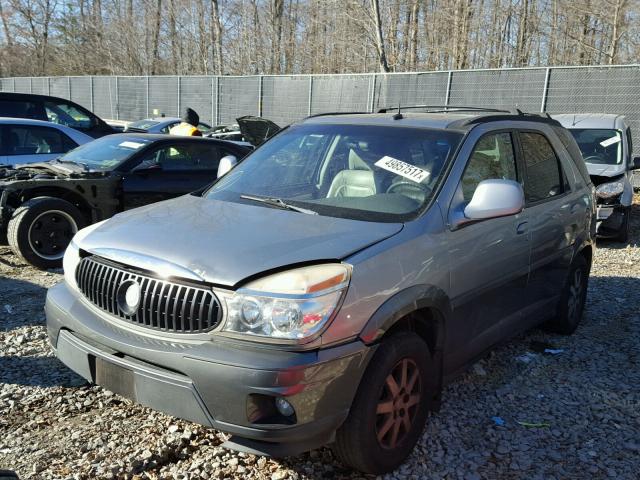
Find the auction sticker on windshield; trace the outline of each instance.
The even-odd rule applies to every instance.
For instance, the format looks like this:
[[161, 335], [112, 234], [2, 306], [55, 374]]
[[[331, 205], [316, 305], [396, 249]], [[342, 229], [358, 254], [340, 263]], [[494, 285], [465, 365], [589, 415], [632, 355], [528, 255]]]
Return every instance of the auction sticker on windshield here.
[[621, 140], [619, 136], [616, 136], [612, 137], [600, 142], [600, 145], [603, 147], [607, 147], [613, 144], [620, 142]]
[[430, 173], [427, 171], [415, 166], [388, 156], [384, 156], [374, 164], [381, 168], [414, 181], [414, 182], [419, 183], [429, 177]]
[[145, 143], [142, 143], [130, 141], [124, 141], [119, 144], [119, 146], [127, 148], [137, 149], [145, 145]]

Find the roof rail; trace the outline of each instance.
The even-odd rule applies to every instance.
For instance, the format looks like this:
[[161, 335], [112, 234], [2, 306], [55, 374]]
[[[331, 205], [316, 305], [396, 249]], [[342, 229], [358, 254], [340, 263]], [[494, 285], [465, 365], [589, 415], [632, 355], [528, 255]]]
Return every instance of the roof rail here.
[[397, 106], [380, 108], [377, 113], [387, 113], [395, 111], [395, 112], [410, 109], [431, 109], [433, 113], [456, 111], [468, 111], [487, 112], [502, 113], [521, 114], [522, 112], [516, 108], [508, 110], [483, 107], [471, 106], [441, 105], [401, 105]]
[[368, 112], [356, 111], [348, 112], [344, 111], [346, 112], [326, 112], [310, 115], [304, 118], [307, 119], [314, 118], [324, 116], [351, 115], [358, 115], [369, 114], [372, 112]]

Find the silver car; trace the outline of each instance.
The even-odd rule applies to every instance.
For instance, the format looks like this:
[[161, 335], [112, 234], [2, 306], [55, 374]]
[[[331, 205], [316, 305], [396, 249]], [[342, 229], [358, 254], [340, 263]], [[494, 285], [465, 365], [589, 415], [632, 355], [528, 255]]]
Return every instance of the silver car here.
[[78, 232], [64, 257], [65, 281], [49, 290], [46, 303], [48, 334], [59, 359], [86, 379], [159, 410], [231, 433], [226, 448], [285, 457], [329, 443], [345, 465], [369, 473], [388, 472], [404, 462], [421, 434], [429, 412], [439, 408], [444, 383], [499, 342], [540, 324], [561, 333], [573, 333], [582, 317], [594, 245], [593, 186], [573, 139], [555, 120], [535, 115], [459, 108], [456, 112], [321, 115], [303, 120], [274, 136], [204, 191], [120, 214]]
[[633, 199], [633, 171], [640, 168], [640, 157], [634, 157], [631, 130], [623, 116], [614, 114], [559, 114], [554, 116], [574, 137], [586, 163], [588, 171], [596, 188], [597, 206], [597, 235], [603, 237], [613, 238], [627, 243], [629, 235], [629, 221]]
[[77, 147], [93, 140], [93, 138], [75, 129], [55, 123], [28, 119], [0, 117], [0, 165], [27, 164], [52, 160]]

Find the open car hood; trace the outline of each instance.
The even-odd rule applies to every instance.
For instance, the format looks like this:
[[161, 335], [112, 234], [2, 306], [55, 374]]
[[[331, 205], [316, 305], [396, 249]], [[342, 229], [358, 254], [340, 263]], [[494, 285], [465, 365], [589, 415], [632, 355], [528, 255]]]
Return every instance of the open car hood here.
[[252, 145], [256, 147], [280, 131], [282, 129], [273, 122], [264, 118], [252, 116], [244, 116], [236, 119], [244, 139]]

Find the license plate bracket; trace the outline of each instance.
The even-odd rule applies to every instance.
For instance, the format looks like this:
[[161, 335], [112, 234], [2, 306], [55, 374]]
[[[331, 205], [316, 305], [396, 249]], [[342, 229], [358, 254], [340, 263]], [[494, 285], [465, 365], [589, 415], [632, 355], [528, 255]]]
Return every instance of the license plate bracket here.
[[134, 373], [130, 370], [103, 359], [99, 357], [95, 357], [95, 383], [113, 392], [134, 400], [136, 400]]

